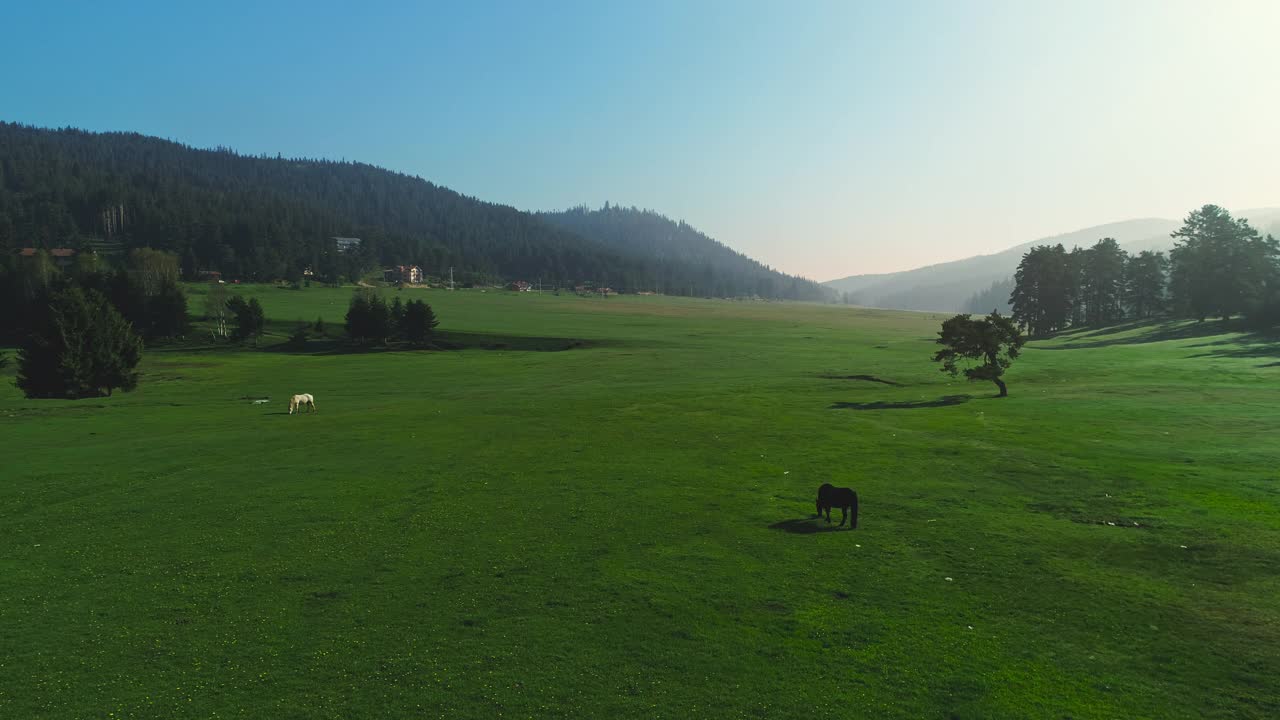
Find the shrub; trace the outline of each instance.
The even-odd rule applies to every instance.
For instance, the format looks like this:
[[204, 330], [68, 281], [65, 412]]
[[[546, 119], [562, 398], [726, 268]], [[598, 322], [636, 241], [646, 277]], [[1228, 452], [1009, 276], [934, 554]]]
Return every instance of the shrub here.
[[287, 341], [289, 346], [295, 349], [301, 349], [305, 348], [308, 338], [308, 325], [304, 321], [299, 320], [294, 330]]
[[236, 294], [226, 303], [235, 319], [236, 327], [234, 335], [235, 339], [242, 340], [255, 339], [261, 335], [265, 327], [265, 317], [263, 308], [257, 298], [251, 298], [246, 302], [242, 296]]

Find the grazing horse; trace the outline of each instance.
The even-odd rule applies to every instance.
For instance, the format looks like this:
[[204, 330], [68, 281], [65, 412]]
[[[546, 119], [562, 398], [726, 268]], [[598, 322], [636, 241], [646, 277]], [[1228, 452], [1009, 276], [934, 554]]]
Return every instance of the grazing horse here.
[[289, 402], [289, 414], [292, 415], [296, 411], [300, 413], [303, 407], [307, 408], [308, 412], [312, 412], [316, 410], [313, 396], [309, 394], [297, 394], [292, 396]]
[[843, 526], [847, 519], [851, 518], [850, 529], [856, 529], [858, 522], [858, 500], [857, 493], [850, 488], [837, 488], [828, 483], [824, 483], [818, 490], [817, 501], [817, 516], [822, 517], [825, 511], [825, 517], [827, 524], [831, 522], [830, 512], [833, 507], [839, 507], [842, 512], [842, 517], [838, 527]]

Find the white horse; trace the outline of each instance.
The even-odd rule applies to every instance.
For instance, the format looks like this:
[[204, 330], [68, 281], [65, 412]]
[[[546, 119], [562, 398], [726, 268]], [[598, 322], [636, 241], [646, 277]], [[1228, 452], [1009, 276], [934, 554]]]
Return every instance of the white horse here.
[[316, 411], [314, 399], [311, 394], [297, 394], [292, 396], [289, 402], [289, 414], [292, 415], [296, 411], [300, 413], [303, 406], [310, 412]]

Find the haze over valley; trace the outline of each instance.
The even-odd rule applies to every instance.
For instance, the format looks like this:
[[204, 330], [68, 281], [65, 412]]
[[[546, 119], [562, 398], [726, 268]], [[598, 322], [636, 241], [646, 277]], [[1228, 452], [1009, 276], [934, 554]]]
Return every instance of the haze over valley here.
[[[1014, 273], [1024, 253], [1035, 246], [1062, 244], [1069, 250], [1075, 247], [1087, 247], [1104, 238], [1115, 238], [1128, 253], [1135, 254], [1145, 250], [1168, 252], [1174, 247], [1174, 239], [1170, 234], [1182, 225], [1182, 220], [1152, 218], [1109, 223], [1027, 242], [1000, 252], [893, 273], [857, 275], [826, 281], [824, 285], [840, 293], [843, 301], [857, 305], [894, 309], [929, 311], [986, 312], [995, 307], [1008, 311], [1008, 297]], [[1248, 219], [1254, 227], [1280, 237], [1280, 207], [1234, 211], [1232, 215]], [[1001, 290], [994, 295], [984, 292], [994, 284]]]

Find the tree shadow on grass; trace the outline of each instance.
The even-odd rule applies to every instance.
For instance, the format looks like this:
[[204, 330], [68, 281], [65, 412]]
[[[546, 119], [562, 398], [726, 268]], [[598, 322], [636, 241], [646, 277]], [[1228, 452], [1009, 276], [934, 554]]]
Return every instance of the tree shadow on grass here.
[[[1195, 358], [1216, 357], [1241, 358], [1280, 358], [1280, 333], [1273, 331], [1269, 332], [1256, 332], [1228, 339], [1196, 344], [1189, 347], [1205, 350], [1189, 357]], [[1280, 366], [1280, 362], [1260, 365], [1260, 367]]]
[[853, 380], [871, 382], [894, 386], [902, 386], [901, 383], [883, 379], [875, 376], [863, 374], [851, 375], [822, 374], [818, 376], [825, 379], [842, 380]]
[[931, 400], [888, 402], [883, 401], [869, 402], [834, 402], [829, 409], [839, 409], [863, 411], [874, 410], [884, 410], [917, 409], [952, 406], [967, 402], [973, 397], [969, 395], [951, 395]]
[[[1226, 335], [1232, 337], [1191, 345], [1190, 348], [1208, 348], [1203, 352], [1188, 357], [1280, 358], [1280, 330], [1252, 330], [1245, 325], [1243, 320], [1238, 318], [1226, 321], [1220, 319], [1201, 322], [1187, 320], [1131, 321], [1100, 328], [1085, 328], [1061, 332], [1044, 339], [1060, 340], [1062, 344], [1051, 346], [1036, 345], [1039, 350], [1067, 350], [1097, 348], [1121, 345], [1145, 344], [1175, 340], [1186, 340]], [[1119, 337], [1110, 337], [1130, 330], [1135, 333]]]
[[804, 535], [852, 529], [847, 526], [843, 527], [838, 527], [833, 523], [829, 525], [817, 518], [796, 518], [782, 521], [768, 525], [768, 529], [782, 531], [791, 534], [800, 534]]
[[1181, 324], [1177, 321], [1156, 321], [1148, 319], [1144, 320], [1134, 320], [1118, 322], [1103, 326], [1074, 328], [1055, 333], [1047, 337], [1063, 339], [1080, 338], [1099, 338], [1134, 330], [1147, 326], [1154, 328], [1165, 326], [1171, 326]]
[[[1220, 320], [1200, 322], [1179, 320], [1175, 321], [1131, 321], [1098, 328], [1084, 328], [1060, 332], [1038, 340], [1062, 340], [1064, 344], [1048, 347], [1038, 345], [1036, 349], [1053, 350], [1065, 350], [1099, 348], [1120, 345], [1145, 344], [1218, 335], [1240, 331], [1239, 327]], [[1143, 328], [1147, 331], [1120, 337], [1110, 337], [1124, 332], [1137, 331]]]

